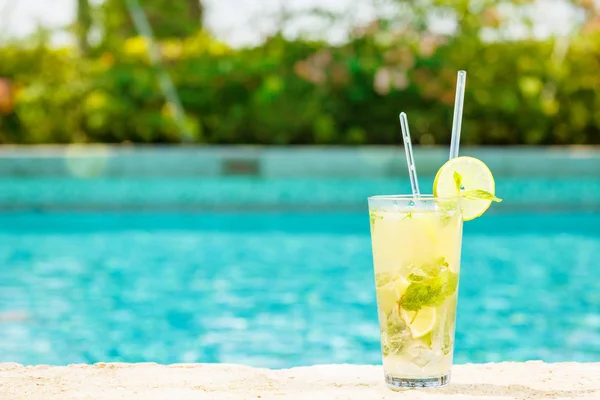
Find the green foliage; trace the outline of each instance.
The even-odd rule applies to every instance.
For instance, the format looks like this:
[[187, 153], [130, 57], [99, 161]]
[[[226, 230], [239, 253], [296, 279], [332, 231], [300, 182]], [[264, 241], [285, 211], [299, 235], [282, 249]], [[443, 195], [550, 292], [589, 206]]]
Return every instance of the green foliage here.
[[[158, 38], [185, 37], [194, 34], [202, 24], [203, 8], [201, 0], [136, 0], [145, 13], [149, 23], [152, 27], [154, 35]], [[117, 46], [119, 41], [138, 34], [130, 17], [127, 5], [129, 0], [105, 0], [100, 7], [102, 28], [105, 32], [104, 39], [106, 45]]]
[[[460, 68], [468, 71], [462, 142], [471, 145], [554, 144], [600, 144], [600, 75], [598, 69], [600, 38], [598, 31], [585, 31], [565, 43], [562, 39], [507, 41], [484, 41], [472, 33], [484, 28], [480, 19], [472, 21], [454, 36], [444, 37], [418, 30], [402, 29], [383, 23], [357, 31], [345, 45], [333, 46], [321, 42], [271, 37], [260, 46], [234, 50], [201, 32], [182, 38], [161, 39], [160, 48], [166, 69], [173, 78], [196, 142], [204, 143], [311, 144], [396, 144], [400, 142], [397, 116], [400, 111], [408, 112], [414, 142], [425, 144], [449, 144], [456, 73]], [[93, 49], [91, 57], [79, 57], [73, 50], [8, 45], [0, 49], [0, 74], [14, 82], [15, 108], [10, 115], [0, 115], [0, 143], [101, 142], [177, 142], [181, 139], [170, 108], [166, 105], [158, 84], [158, 75], [147, 59], [146, 41], [138, 36]], [[495, 23], [490, 13], [486, 24]]]
[[92, 22], [91, 12], [91, 8], [88, 0], [77, 0], [77, 16], [75, 26], [75, 34], [77, 38], [79, 50], [80, 50], [82, 54], [86, 54], [89, 49], [89, 44], [88, 39], [89, 32]]

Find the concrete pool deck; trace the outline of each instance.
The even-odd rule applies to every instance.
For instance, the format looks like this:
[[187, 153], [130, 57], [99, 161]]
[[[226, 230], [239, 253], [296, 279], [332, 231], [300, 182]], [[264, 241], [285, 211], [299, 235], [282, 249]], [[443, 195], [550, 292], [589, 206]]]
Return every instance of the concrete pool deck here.
[[0, 399], [5, 400], [81, 400], [85, 399], [104, 400], [131, 399], [135, 400], [262, 399], [310, 399], [385, 400], [389, 399], [460, 400], [561, 399], [600, 399], [600, 363], [565, 363], [549, 364], [536, 361], [523, 363], [473, 364], [454, 366], [451, 385], [445, 388], [416, 391], [394, 392], [384, 387], [381, 366], [325, 365], [278, 370], [261, 369], [238, 365], [216, 364], [182, 364], [176, 365], [103, 363], [92, 365], [73, 365], [65, 367], [37, 366], [26, 367], [11, 363], [0, 364]]

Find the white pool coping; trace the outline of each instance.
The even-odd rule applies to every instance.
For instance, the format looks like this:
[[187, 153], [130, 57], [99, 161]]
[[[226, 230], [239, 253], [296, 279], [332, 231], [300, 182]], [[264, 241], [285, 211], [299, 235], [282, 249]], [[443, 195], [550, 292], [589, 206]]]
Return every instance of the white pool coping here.
[[278, 370], [262, 369], [239, 365], [217, 364], [183, 364], [166, 366], [155, 364], [118, 364], [73, 365], [65, 367], [37, 366], [26, 367], [10, 363], [0, 364], [0, 399], [5, 400], [81, 400], [85, 399], [104, 400], [128, 399], [141, 400], [160, 400], [291, 399], [303, 400], [330, 399], [361, 400], [415, 399], [432, 400], [476, 400], [545, 399], [562, 400], [575, 399], [600, 400], [600, 363], [562, 363], [550, 364], [533, 361], [524, 363], [473, 364], [454, 366], [451, 385], [443, 388], [396, 393], [384, 387], [381, 366], [337, 365], [324, 365]]
[[[166, 176], [183, 177], [187, 176], [210, 177], [238, 175], [248, 175], [268, 178], [293, 177], [375, 178], [408, 176], [404, 152], [401, 146], [177, 146], [73, 145], [21, 146], [5, 145], [0, 147], [0, 176], [18, 176], [41, 177], [45, 176], [86, 177], [145, 177]], [[460, 155], [467, 155], [483, 159], [496, 176], [551, 177], [598, 177], [600, 169], [600, 146], [566, 146], [562, 147], [463, 147]], [[421, 147], [415, 146], [415, 156], [418, 172], [424, 176], [433, 176], [448, 157], [447, 146]]]
[[[367, 196], [379, 194], [400, 193], [410, 189], [404, 152], [400, 146], [325, 147], [321, 146], [189, 146], [50, 145], [46, 146], [0, 146], [0, 212], [24, 210], [49, 211], [112, 211], [187, 211], [312, 210], [365, 211]], [[600, 146], [569, 146], [559, 147], [464, 147], [460, 153], [482, 159], [489, 165], [496, 179], [496, 194], [506, 200], [494, 206], [492, 212], [574, 210], [595, 212], [600, 210]], [[415, 147], [415, 155], [422, 191], [429, 193], [435, 173], [448, 157], [447, 146], [435, 147]]]

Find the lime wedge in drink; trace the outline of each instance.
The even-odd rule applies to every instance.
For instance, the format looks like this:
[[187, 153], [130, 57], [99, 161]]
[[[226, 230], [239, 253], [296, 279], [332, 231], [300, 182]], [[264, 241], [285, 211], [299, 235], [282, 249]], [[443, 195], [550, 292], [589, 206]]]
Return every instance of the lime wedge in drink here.
[[409, 328], [411, 335], [414, 339], [424, 336], [430, 332], [431, 332], [435, 325], [436, 319], [436, 309], [432, 307], [424, 307], [417, 311], [410, 311], [401, 309], [402, 318]]
[[440, 168], [434, 180], [433, 191], [434, 196], [439, 197], [452, 197], [459, 196], [462, 198], [461, 203], [461, 208], [464, 221], [472, 220], [482, 215], [490, 206], [493, 201], [499, 202], [501, 199], [495, 197], [495, 182], [492, 174], [488, 167], [480, 160], [472, 157], [463, 157], [452, 158]]
[[409, 282], [405, 280], [401, 277], [399, 277], [383, 285], [376, 288], [376, 294], [380, 310], [386, 314], [389, 314], [392, 310], [397, 308], [399, 299], [405, 291], [409, 284]]

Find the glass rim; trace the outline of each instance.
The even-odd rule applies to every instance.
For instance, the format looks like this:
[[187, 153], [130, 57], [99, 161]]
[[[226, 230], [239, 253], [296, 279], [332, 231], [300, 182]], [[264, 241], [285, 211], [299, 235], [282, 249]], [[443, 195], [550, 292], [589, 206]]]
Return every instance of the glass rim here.
[[405, 194], [401, 195], [379, 195], [369, 196], [367, 200], [388, 201], [422, 201], [424, 200], [429, 201], [433, 201], [437, 200], [446, 201], [456, 200], [460, 199], [460, 196], [442, 197], [436, 196], [432, 194], [422, 194], [417, 197], [413, 194]]

